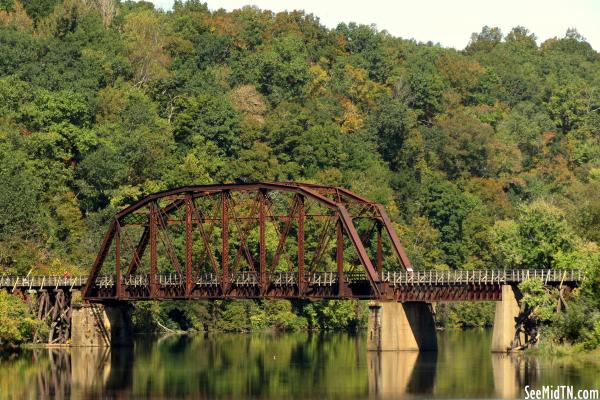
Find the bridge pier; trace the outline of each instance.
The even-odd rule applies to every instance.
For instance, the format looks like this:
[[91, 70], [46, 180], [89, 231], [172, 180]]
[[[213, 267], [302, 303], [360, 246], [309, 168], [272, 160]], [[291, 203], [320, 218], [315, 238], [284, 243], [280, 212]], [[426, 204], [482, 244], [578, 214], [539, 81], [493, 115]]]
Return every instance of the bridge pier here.
[[437, 340], [434, 320], [430, 305], [425, 302], [375, 302], [369, 305], [368, 336], [367, 350], [372, 351], [437, 351]]
[[[500, 352], [507, 353], [513, 346], [513, 342], [515, 338], [516, 326], [516, 320], [520, 313], [520, 307], [518, 301], [521, 298], [521, 294], [517, 287], [512, 285], [503, 285], [502, 290], [501, 301], [496, 303], [492, 340], [491, 352]], [[521, 342], [524, 342], [524, 338], [522, 338]]]
[[95, 346], [102, 347], [133, 346], [131, 319], [131, 305], [125, 305], [77, 304], [73, 306], [71, 328], [71, 346]]

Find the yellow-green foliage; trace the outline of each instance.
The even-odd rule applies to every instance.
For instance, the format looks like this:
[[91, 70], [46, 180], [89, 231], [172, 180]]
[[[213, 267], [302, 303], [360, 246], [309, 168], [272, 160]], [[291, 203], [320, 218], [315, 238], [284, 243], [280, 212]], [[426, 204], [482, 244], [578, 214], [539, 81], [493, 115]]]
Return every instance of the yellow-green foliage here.
[[556, 305], [558, 300], [557, 289], [546, 288], [543, 281], [540, 279], [529, 279], [520, 283], [518, 286], [523, 295], [520, 303], [533, 309], [534, 316], [540, 320], [546, 322], [551, 321], [556, 316]]
[[5, 345], [17, 344], [31, 340], [36, 329], [40, 324], [30, 312], [28, 306], [19, 298], [6, 292], [5, 290], [0, 290], [0, 346]]

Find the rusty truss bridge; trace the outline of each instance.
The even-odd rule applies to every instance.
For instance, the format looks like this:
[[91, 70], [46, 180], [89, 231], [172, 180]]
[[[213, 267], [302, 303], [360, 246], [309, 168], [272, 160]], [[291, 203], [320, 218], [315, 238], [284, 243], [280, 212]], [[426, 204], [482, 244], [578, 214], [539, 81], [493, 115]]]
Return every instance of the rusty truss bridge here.
[[[7, 290], [26, 301], [34, 315], [49, 326], [47, 342], [51, 344], [72, 343], [77, 346], [128, 345], [131, 340], [129, 302], [141, 300], [198, 299], [353, 299], [376, 300], [369, 309], [369, 350], [398, 350], [397, 343], [403, 343], [402, 349], [434, 349], [437, 345], [426, 338], [435, 338], [435, 328], [428, 302], [449, 301], [498, 301], [493, 349], [512, 348], [515, 329], [519, 334], [521, 328], [513, 326], [519, 313], [517, 284], [531, 278], [540, 279], [545, 285], [559, 287], [561, 294], [578, 285], [585, 278], [580, 270], [414, 270], [383, 206], [342, 188], [296, 183], [256, 183], [195, 186], [183, 187], [150, 195], [116, 214], [111, 220], [90, 272], [88, 276], [0, 276], [0, 290]], [[35, 333], [34, 342], [46, 341], [44, 330]], [[385, 339], [390, 335], [405, 335], [404, 339]], [[421, 331], [411, 329], [412, 325], [424, 327]], [[381, 329], [392, 324], [396, 329]]]
[[411, 301], [500, 300], [502, 285], [521, 281], [528, 276], [541, 278], [549, 285], [576, 285], [582, 277], [579, 271], [414, 271], [383, 206], [342, 188], [300, 183], [254, 183], [193, 186], [179, 188], [150, 195], [116, 214], [110, 223], [91, 271], [82, 289], [84, 299], [91, 302], [112, 302], [159, 299], [224, 299], [257, 298], [320, 299], [365, 299]]

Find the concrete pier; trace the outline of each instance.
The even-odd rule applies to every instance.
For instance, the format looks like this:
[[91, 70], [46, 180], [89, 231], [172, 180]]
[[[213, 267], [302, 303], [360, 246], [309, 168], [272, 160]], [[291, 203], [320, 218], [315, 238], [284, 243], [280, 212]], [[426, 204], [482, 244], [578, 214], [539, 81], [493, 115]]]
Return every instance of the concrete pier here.
[[496, 303], [492, 340], [492, 352], [508, 352], [512, 347], [512, 343], [515, 337], [516, 323], [516, 319], [520, 312], [520, 307], [518, 301], [521, 297], [517, 288], [510, 285], [502, 285], [502, 300]]
[[376, 302], [369, 305], [368, 338], [367, 350], [372, 351], [437, 351], [437, 342], [435, 326], [432, 312], [429, 304], [424, 302], [407, 302], [403, 303], [391, 302]]
[[71, 346], [130, 346], [133, 344], [131, 323], [130, 306], [125, 305], [121, 306], [108, 306], [96, 304], [78, 304], [73, 306], [71, 328]]

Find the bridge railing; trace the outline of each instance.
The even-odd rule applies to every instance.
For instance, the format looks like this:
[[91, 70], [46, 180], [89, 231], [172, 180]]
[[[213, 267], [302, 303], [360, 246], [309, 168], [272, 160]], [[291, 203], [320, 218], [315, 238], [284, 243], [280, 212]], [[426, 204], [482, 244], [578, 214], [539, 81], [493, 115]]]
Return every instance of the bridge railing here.
[[[584, 277], [584, 272], [580, 270], [544, 269], [546, 270], [453, 270], [443, 271], [431, 270], [407, 272], [403, 271], [382, 271], [382, 281], [394, 286], [413, 285], [426, 285], [503, 284], [518, 283], [528, 279], [540, 279], [546, 284], [554, 284], [562, 282], [581, 282]], [[87, 276], [0, 276], [0, 288], [25, 288], [30, 289], [57, 288], [78, 288], [84, 286], [87, 281]], [[304, 277], [305, 282], [310, 285], [321, 286], [329, 286], [337, 284], [338, 276], [336, 272], [307, 272]], [[289, 286], [296, 285], [298, 280], [298, 274], [294, 272], [276, 272], [267, 276], [270, 283], [276, 286]], [[240, 286], [254, 286], [259, 284], [259, 276], [253, 271], [239, 271], [229, 279], [232, 284]], [[157, 284], [162, 287], [185, 285], [185, 276], [178, 274], [173, 273], [157, 275]], [[147, 287], [151, 284], [149, 275], [137, 274], [122, 277], [122, 285], [126, 287]], [[214, 273], [205, 272], [197, 276], [194, 281], [195, 285], [204, 286], [217, 286], [221, 280], [221, 276]], [[116, 284], [116, 275], [104, 275], [96, 278], [96, 288], [113, 288]], [[365, 272], [345, 272], [344, 277], [348, 283], [368, 280]]]
[[84, 286], [87, 280], [87, 276], [0, 276], [0, 288], [27, 288], [32, 290], [35, 289], [67, 287], [68, 288], [79, 287]]
[[431, 285], [468, 284], [503, 284], [518, 283], [528, 279], [540, 279], [546, 284], [550, 283], [571, 282], [579, 282], [583, 280], [584, 274], [582, 270], [576, 270], [546, 269], [544, 270], [449, 270], [445, 271], [431, 270], [407, 272], [405, 271], [384, 271], [382, 274], [382, 280], [395, 286], [406, 285], [414, 285], [427, 284]]
[[[337, 283], [337, 273], [332, 272], [305, 273], [305, 281], [310, 284], [321, 285], [332, 285]], [[271, 283], [277, 286], [288, 286], [297, 284], [298, 278], [298, 274], [294, 272], [276, 272], [268, 276]], [[240, 286], [248, 286], [258, 285], [259, 279], [257, 274], [252, 271], [240, 271], [230, 278], [231, 283]], [[172, 274], [157, 275], [157, 281], [160, 286], [177, 286], [186, 284], [184, 275]], [[194, 284], [202, 286], [217, 286], [221, 280], [222, 276], [212, 273], [202, 273], [194, 279]], [[147, 286], [151, 283], [148, 275], [130, 275], [123, 278], [123, 285], [128, 286]], [[112, 287], [115, 283], [115, 278], [112, 276], [100, 276], [96, 281], [97, 286], [104, 287]], [[364, 275], [362, 279], [367, 279]]]
[[[337, 273], [332, 272], [305, 273], [305, 282], [319, 286], [336, 284], [338, 279]], [[238, 286], [253, 286], [258, 285], [259, 279], [257, 274], [252, 271], [240, 271], [230, 278], [231, 283]], [[269, 281], [276, 286], [288, 286], [297, 284], [298, 278], [298, 274], [293, 272], [277, 272], [269, 275]], [[178, 274], [173, 273], [157, 275], [157, 282], [159, 286], [180, 286], [186, 283], [185, 276]], [[151, 284], [149, 275], [130, 275], [123, 277], [122, 283], [124, 286], [141, 287], [148, 286]], [[201, 286], [214, 286], [219, 285], [222, 277], [214, 273], [202, 273], [194, 279], [194, 284]], [[111, 275], [101, 276], [96, 279], [96, 287], [103, 288], [113, 287], [116, 283], [116, 277]], [[360, 280], [358, 276], [354, 276], [354, 280]], [[366, 279], [366, 275], [362, 275], [362, 280]]]

